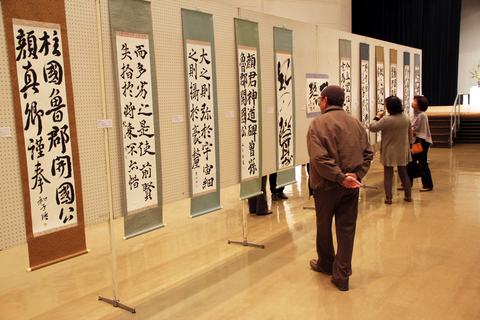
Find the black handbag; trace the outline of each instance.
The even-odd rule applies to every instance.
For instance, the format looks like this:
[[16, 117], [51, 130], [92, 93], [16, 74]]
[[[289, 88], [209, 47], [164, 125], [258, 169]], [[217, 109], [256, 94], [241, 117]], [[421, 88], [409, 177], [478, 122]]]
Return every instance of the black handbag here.
[[423, 177], [425, 174], [422, 169], [420, 163], [416, 162], [415, 163], [411, 162], [407, 164], [407, 173], [410, 178], [414, 178]]

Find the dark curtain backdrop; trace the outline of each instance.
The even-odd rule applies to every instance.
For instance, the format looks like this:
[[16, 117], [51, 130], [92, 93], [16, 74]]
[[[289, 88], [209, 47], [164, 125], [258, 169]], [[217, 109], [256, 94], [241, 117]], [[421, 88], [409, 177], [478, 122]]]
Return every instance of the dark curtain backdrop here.
[[433, 106], [446, 105], [453, 105], [457, 93], [459, 45], [461, 12], [461, 0], [352, 0], [352, 33], [417, 48], [422, 49], [422, 92]]

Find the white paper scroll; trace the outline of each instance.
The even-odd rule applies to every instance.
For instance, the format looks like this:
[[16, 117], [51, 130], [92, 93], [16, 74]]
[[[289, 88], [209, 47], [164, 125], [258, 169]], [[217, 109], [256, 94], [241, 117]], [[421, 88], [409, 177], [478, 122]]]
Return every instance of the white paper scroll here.
[[27, 161], [28, 178], [30, 189], [30, 199], [33, 233], [35, 237], [77, 225], [77, 207], [75, 195], [73, 162], [67, 106], [67, 97], [64, 73], [64, 64], [60, 25], [13, 19], [13, 28], [16, 41], [16, 48], [17, 74], [19, 83]]
[[277, 82], [277, 123], [278, 127], [277, 146], [278, 150], [277, 155], [277, 166], [279, 171], [284, 169], [293, 167], [294, 161], [293, 127], [292, 88], [292, 57], [291, 53], [282, 52], [276, 51], [277, 64], [276, 68]]
[[410, 113], [410, 65], [405, 65], [404, 68], [404, 112], [409, 115]]
[[324, 88], [328, 86], [329, 80], [327, 74], [312, 74], [306, 73], [306, 99], [307, 103], [306, 106], [307, 118], [314, 117], [322, 113], [321, 112], [319, 104], [319, 99]]
[[390, 95], [393, 96], [397, 96], [397, 64], [395, 63], [391, 63], [390, 68], [391, 68], [390, 73]]
[[417, 66], [417, 64], [414, 68], [414, 95], [417, 96], [421, 95], [420, 88], [420, 66]]
[[365, 127], [368, 128], [370, 123], [370, 112], [369, 89], [369, 60], [361, 60], [361, 98], [362, 112], [361, 114], [362, 118], [361, 120]]
[[127, 33], [116, 31], [117, 58], [116, 56], [118, 80], [120, 88], [120, 101], [122, 116], [123, 148], [124, 168], [127, 208], [127, 214], [131, 214], [158, 206], [156, 161], [155, 138], [152, 92], [152, 79], [150, 67], [149, 44], [148, 35]]
[[241, 157], [241, 175], [243, 181], [259, 177], [259, 172], [260, 166], [259, 159], [259, 141], [258, 132], [259, 128], [258, 95], [258, 88], [257, 51], [255, 47], [238, 46], [238, 60], [240, 95], [240, 111]]
[[192, 192], [194, 196], [214, 191], [216, 191], [216, 156], [214, 106], [212, 92], [213, 86], [211, 56], [211, 46], [209, 42], [204, 42], [192, 40], [187, 40], [188, 84], [189, 100], [189, 113], [191, 144], [190, 148], [192, 180]]
[[340, 86], [344, 89], [345, 93], [345, 97], [343, 106], [344, 110], [351, 114], [351, 59], [349, 58], [342, 57], [340, 60]]
[[377, 104], [376, 102], [377, 108], [377, 113], [383, 111], [384, 111], [385, 97], [385, 77], [384, 66], [383, 62], [377, 62]]

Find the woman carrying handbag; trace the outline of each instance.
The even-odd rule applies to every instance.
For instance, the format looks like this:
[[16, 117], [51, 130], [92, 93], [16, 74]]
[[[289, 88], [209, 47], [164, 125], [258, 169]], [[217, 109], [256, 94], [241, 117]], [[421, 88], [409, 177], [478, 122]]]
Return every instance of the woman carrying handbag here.
[[[433, 190], [433, 183], [429, 166], [427, 161], [428, 157], [428, 150], [433, 143], [432, 139], [427, 115], [425, 111], [428, 109], [428, 100], [423, 96], [415, 96], [412, 104], [412, 108], [414, 111], [412, 118], [412, 123], [413, 133], [416, 138], [415, 143], [420, 142], [422, 147], [423, 151], [418, 153], [412, 154], [412, 163], [415, 164], [418, 162], [423, 172], [423, 176], [421, 177], [423, 188], [419, 191], [426, 192]], [[415, 177], [410, 175], [410, 180], [413, 186], [413, 180]]]

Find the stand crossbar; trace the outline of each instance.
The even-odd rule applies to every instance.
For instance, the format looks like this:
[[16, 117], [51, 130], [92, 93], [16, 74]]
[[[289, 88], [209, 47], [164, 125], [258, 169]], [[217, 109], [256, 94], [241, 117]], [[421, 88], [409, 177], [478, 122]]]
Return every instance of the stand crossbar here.
[[100, 295], [99, 294], [98, 300], [103, 301], [112, 305], [115, 307], [119, 307], [120, 308], [131, 312], [134, 314], [136, 313], [136, 309], [134, 308], [129, 307], [119, 302], [119, 300], [114, 300], [103, 297]]

